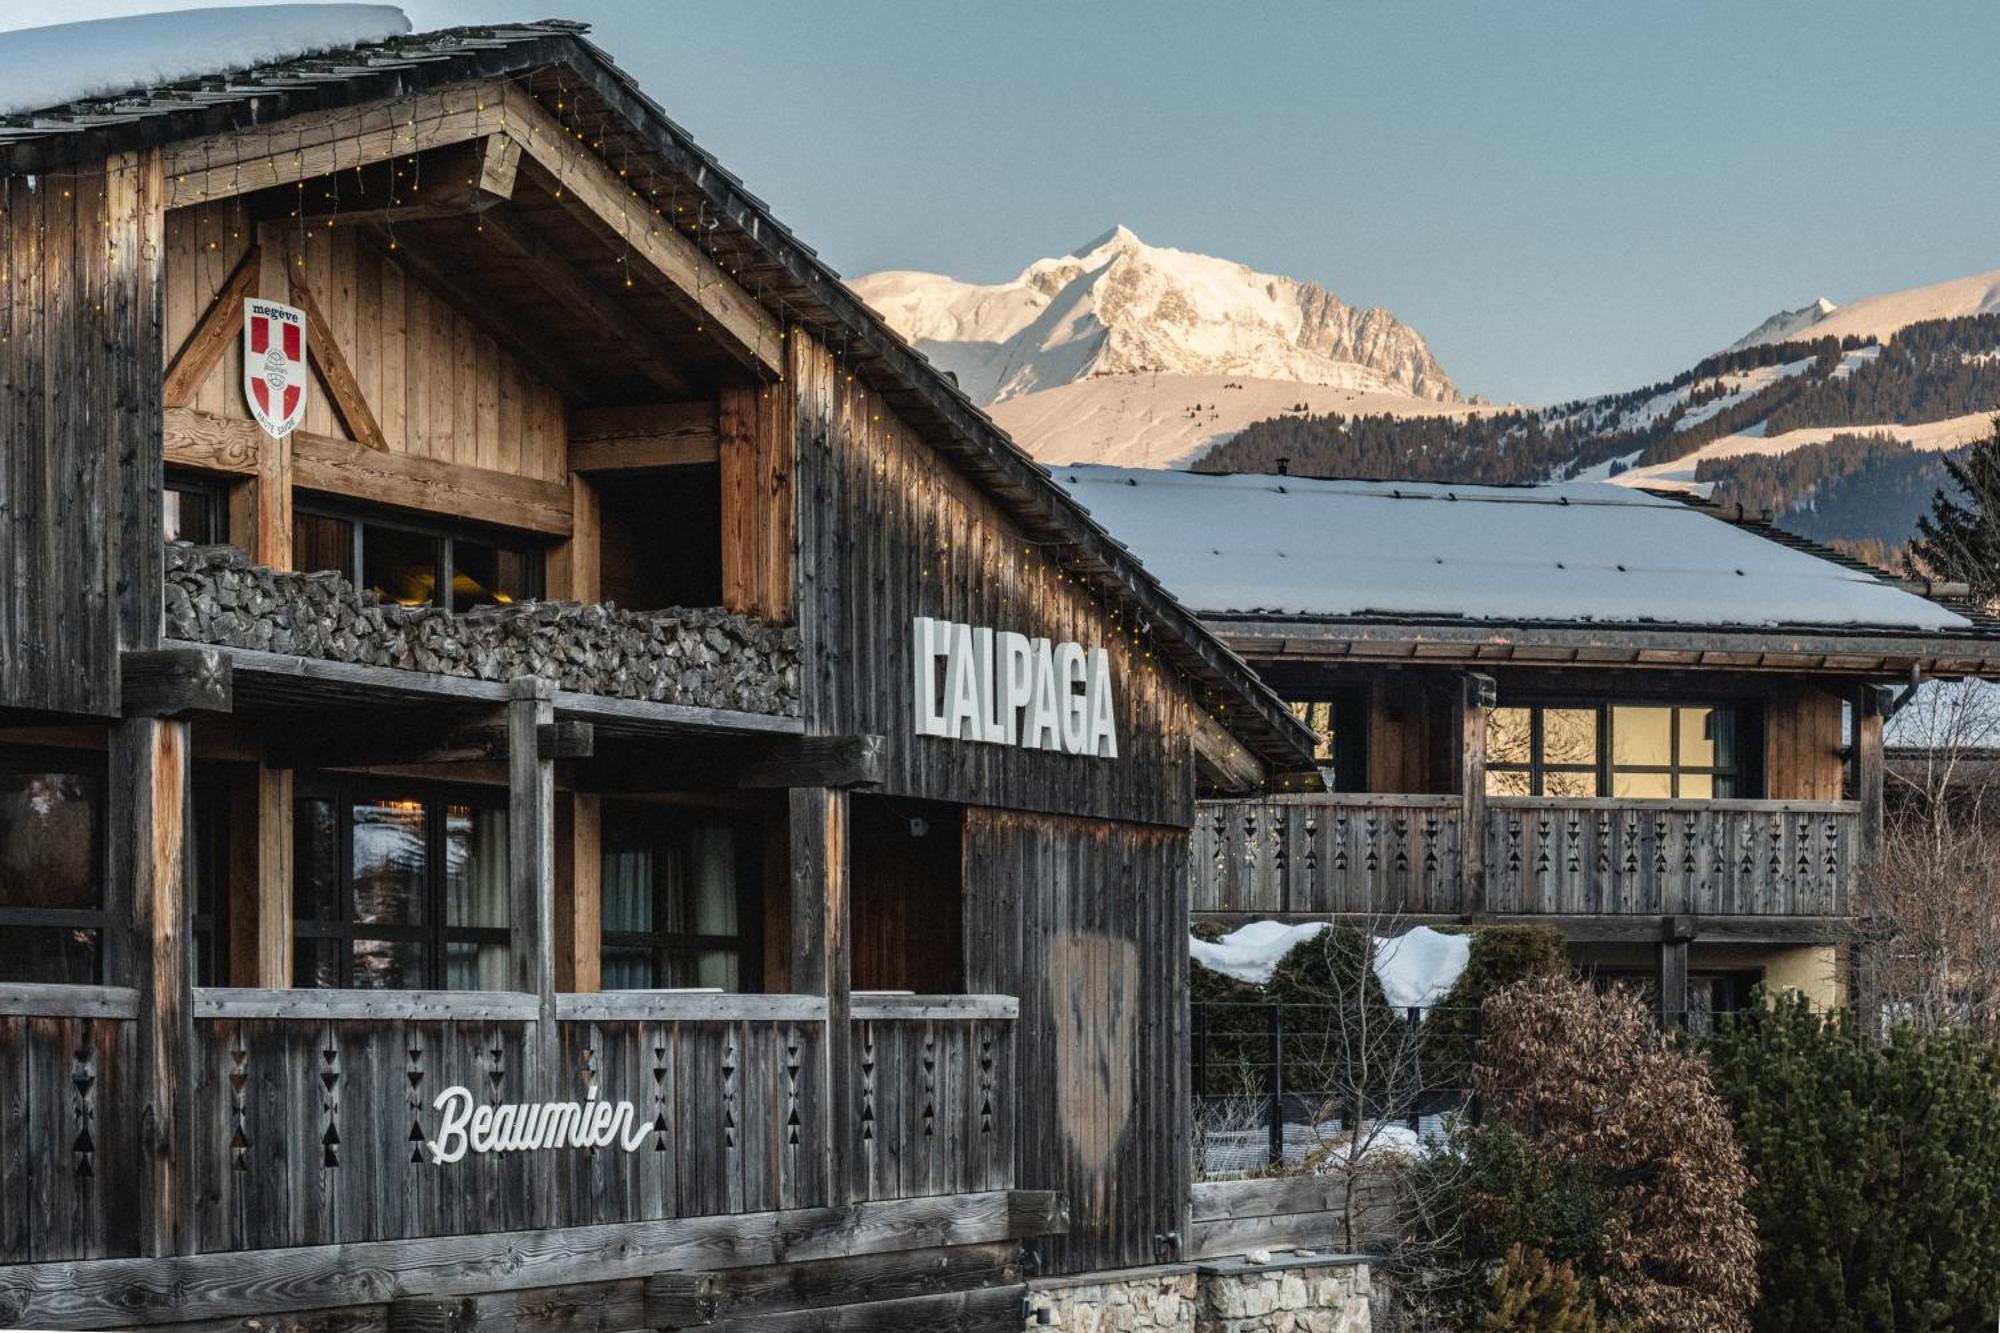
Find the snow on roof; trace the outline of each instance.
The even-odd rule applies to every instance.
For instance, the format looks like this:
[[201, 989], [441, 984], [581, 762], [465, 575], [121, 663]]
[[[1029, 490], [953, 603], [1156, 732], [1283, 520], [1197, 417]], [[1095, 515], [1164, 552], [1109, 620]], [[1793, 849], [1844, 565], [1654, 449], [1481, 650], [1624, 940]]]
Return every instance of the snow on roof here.
[[120, 94], [408, 34], [412, 26], [400, 8], [390, 5], [352, 4], [279, 4], [152, 13], [0, 32], [0, 115], [12, 115]]
[[1340, 617], [1446, 617], [1500, 623], [1582, 621], [1752, 627], [1784, 625], [1860, 626], [1911, 631], [1970, 630], [1971, 620], [1857, 570], [1766, 538], [1689, 505], [1610, 484], [1582, 482], [1516, 487], [1350, 481], [1074, 466], [1052, 469], [1052, 475], [1183, 602], [1201, 612]]

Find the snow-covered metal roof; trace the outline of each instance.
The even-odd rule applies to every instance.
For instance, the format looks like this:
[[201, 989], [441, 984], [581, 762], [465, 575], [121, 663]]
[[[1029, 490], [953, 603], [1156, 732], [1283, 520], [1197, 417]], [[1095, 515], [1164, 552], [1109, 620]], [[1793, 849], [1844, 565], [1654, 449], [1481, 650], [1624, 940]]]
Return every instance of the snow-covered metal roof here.
[[1757, 629], [1797, 626], [1926, 633], [1972, 631], [1973, 620], [1856, 567], [1753, 532], [1701, 507], [1620, 486], [1590, 481], [1516, 487], [1358, 481], [1071, 466], [1053, 469], [1053, 476], [1185, 603], [1205, 614], [1254, 614], [1335, 619], [1436, 618], [1505, 624], [1579, 622]]

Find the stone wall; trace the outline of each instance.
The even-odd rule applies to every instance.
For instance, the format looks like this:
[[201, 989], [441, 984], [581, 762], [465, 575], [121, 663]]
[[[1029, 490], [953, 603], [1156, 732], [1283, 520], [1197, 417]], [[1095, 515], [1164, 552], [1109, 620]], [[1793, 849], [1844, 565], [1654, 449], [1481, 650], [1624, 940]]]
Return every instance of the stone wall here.
[[792, 717], [800, 712], [799, 632], [713, 607], [632, 613], [608, 604], [533, 602], [456, 614], [444, 609], [387, 604], [336, 572], [289, 573], [257, 566], [237, 547], [167, 543], [164, 635], [173, 639], [496, 681], [540, 675], [564, 690]]
[[1242, 1260], [1172, 1266], [1036, 1283], [1030, 1291], [1025, 1329], [1063, 1329], [1069, 1333], [1371, 1333], [1371, 1280], [1366, 1263], [1320, 1256], [1260, 1264]]

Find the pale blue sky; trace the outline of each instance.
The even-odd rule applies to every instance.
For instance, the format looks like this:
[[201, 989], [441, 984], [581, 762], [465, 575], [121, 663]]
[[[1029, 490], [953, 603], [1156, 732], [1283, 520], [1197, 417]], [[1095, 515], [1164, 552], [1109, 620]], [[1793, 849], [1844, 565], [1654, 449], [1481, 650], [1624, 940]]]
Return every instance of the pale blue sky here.
[[[915, 3], [778, 3], [762, 0], [404, 0], [419, 27], [560, 14], [593, 23], [595, 39], [842, 273], [911, 266], [991, 281], [1124, 222], [1150, 242], [1218, 254], [1328, 286], [1350, 303], [1385, 305], [1416, 327], [1465, 391], [1534, 402], [1638, 385], [1680, 371], [1772, 312], [1823, 295], [1840, 300], [2000, 266], [2000, 5], [1989, 3], [1645, 4]], [[66, 0], [63, 18], [182, 6], [175, 0]], [[50, 6], [0, 0], [9, 27]]]

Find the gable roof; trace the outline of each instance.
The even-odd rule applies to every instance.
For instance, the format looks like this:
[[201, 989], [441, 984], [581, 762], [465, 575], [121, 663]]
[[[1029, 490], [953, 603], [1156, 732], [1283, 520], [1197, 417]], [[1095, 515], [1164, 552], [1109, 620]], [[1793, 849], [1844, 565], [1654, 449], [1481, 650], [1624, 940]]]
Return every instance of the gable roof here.
[[1993, 637], [1979, 618], [1901, 588], [1867, 567], [1773, 530], [1730, 521], [1714, 508], [1673, 497], [1602, 483], [1496, 486], [1340, 480], [1248, 474], [1204, 474], [1077, 466], [1055, 469], [1056, 480], [1123, 539], [1176, 595], [1207, 617], [1334, 624], [1396, 622], [1491, 626], [1671, 627], [1766, 636], [1800, 631], [1905, 639]]
[[569, 98], [571, 121], [599, 126], [593, 146], [605, 159], [674, 179], [689, 204], [704, 204], [704, 247], [773, 311], [841, 349], [848, 365], [880, 393], [891, 408], [997, 500], [1029, 538], [1054, 550], [1068, 570], [1088, 578], [1151, 630], [1161, 652], [1233, 734], [1281, 771], [1311, 771], [1312, 734], [1244, 662], [1179, 602], [942, 373], [900, 338], [817, 257], [584, 35], [587, 25], [554, 20], [415, 34], [244, 70], [230, 71], [0, 120], [0, 174], [47, 172], [104, 156], [481, 79], [512, 78], [533, 92]]

